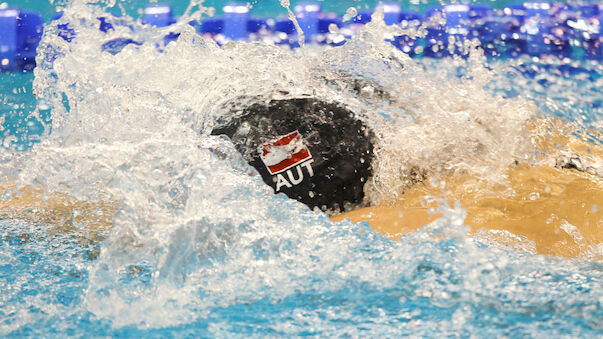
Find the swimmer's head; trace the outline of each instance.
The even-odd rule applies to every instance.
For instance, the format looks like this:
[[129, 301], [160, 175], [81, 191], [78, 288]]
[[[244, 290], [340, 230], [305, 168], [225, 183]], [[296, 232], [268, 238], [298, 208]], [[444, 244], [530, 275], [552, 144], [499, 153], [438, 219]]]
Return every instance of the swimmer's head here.
[[312, 98], [297, 98], [299, 99], [273, 100], [267, 103], [255, 103], [245, 108], [237, 117], [213, 130], [214, 135], [224, 134], [230, 137], [236, 148], [243, 156], [262, 176], [264, 181], [278, 193], [282, 193], [313, 208], [317, 207], [325, 211], [339, 212], [349, 210], [363, 203], [365, 184], [372, 174], [373, 146], [374, 134], [354, 113], [338, 104], [325, 102]]

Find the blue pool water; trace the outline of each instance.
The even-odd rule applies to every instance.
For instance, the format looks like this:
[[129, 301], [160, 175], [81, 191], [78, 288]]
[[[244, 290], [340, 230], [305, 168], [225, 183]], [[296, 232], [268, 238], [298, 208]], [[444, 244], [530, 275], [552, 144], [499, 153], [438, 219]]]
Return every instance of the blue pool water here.
[[[243, 289], [220, 293], [220, 288], [208, 286], [191, 291], [180, 292], [183, 283], [162, 281], [152, 278], [153, 261], [134, 273], [119, 272], [105, 291], [97, 290], [105, 304], [93, 306], [109, 309], [125, 307], [114, 304], [128, 301], [109, 297], [118, 288], [133, 304], [108, 317], [100, 317], [89, 311], [90, 290], [98, 288], [95, 274], [107, 268], [99, 267], [95, 254], [102, 246], [83, 245], [75, 239], [62, 235], [50, 237], [39, 231], [39, 226], [3, 221], [1, 280], [3, 285], [2, 331], [7, 336], [46, 336], [63, 335], [149, 337], [178, 336], [246, 337], [251, 336], [436, 336], [503, 335], [517, 337], [551, 336], [556, 337], [597, 337], [601, 332], [601, 265], [499, 251], [469, 244], [462, 236], [437, 243], [420, 239], [427, 232], [409, 237], [396, 244], [369, 232], [359, 236], [360, 226], [329, 225], [327, 221], [309, 220], [321, 225], [325, 243], [334, 243], [345, 250], [345, 257], [324, 264], [325, 256], [335, 249], [324, 249], [323, 244], [305, 244], [303, 239], [263, 239], [263, 244], [204, 258], [205, 263], [179, 263], [176, 271], [196, 270], [204, 266], [218, 266], [206, 272], [220, 276], [227, 274], [235, 277], [222, 279]], [[277, 277], [270, 277], [259, 263], [272, 266], [279, 260]], [[196, 277], [200, 285], [220, 282], [214, 277]], [[282, 257], [298, 257], [301, 250], [312, 250], [304, 256], [304, 263]], [[281, 247], [279, 252], [260, 254], [265, 246]], [[27, 240], [20, 237], [24, 230], [34, 231]], [[190, 300], [180, 300], [181, 294], [191, 293]], [[238, 266], [226, 272], [220, 266]], [[256, 252], [252, 258], [247, 257], [247, 252]], [[171, 317], [174, 324], [163, 324]], [[234, 263], [245, 260], [245, 266]], [[238, 284], [230, 279], [242, 279]]]
[[[399, 152], [393, 162], [446, 159], [448, 153], [461, 157], [476, 138], [489, 150], [523, 155], [521, 131], [514, 127], [536, 116], [559, 117], [596, 130], [602, 129], [602, 65], [597, 61], [572, 61], [532, 59], [488, 60], [478, 55], [464, 60], [413, 60], [397, 54], [390, 45], [381, 42], [380, 27], [369, 27], [365, 36], [341, 48], [322, 51], [293, 52], [255, 44], [230, 45], [220, 48], [184, 31], [182, 38], [159, 54], [154, 46], [164, 33], [150, 28], [135, 37], [151, 43], [129, 47], [115, 56], [101, 52], [97, 27], [87, 27], [84, 18], [95, 17], [104, 10], [80, 5], [67, 10], [84, 42], [72, 44], [45, 35], [41, 51], [58, 55], [56, 62], [42, 62], [35, 73], [0, 73], [5, 146], [0, 156], [0, 182], [43, 190], [41, 201], [54, 201], [56, 191], [68, 197], [49, 209], [34, 203], [0, 219], [0, 337], [33, 337], [271, 337], [275, 336], [392, 337], [512, 337], [593, 338], [603, 336], [603, 267], [601, 260], [556, 258], [494, 245], [486, 240], [468, 236], [463, 206], [441, 204], [442, 218], [395, 242], [371, 230], [366, 223], [331, 222], [326, 214], [272, 193], [226, 139], [208, 135], [209, 126], [231, 113], [222, 105], [247, 95], [271, 93], [275, 87], [342, 100], [365, 114], [377, 132], [396, 136], [389, 146]], [[403, 101], [365, 101], [319, 79], [351, 72], [396, 91]], [[423, 129], [444, 130], [427, 145], [413, 148], [413, 134]], [[277, 2], [256, 4], [264, 14], [285, 13]], [[404, 129], [420, 116], [425, 122], [414, 129]], [[117, 2], [135, 11], [142, 2]], [[48, 14], [53, 6], [29, 1]], [[505, 119], [488, 121], [493, 109]], [[106, 216], [111, 220], [110, 228], [95, 219]], [[347, 5], [325, 4], [342, 13]]]
[[[2, 129], [1, 133], [3, 142], [3, 147], [12, 149], [23, 150], [29, 149], [36, 143], [40, 141], [45, 132], [45, 126], [50, 124], [50, 110], [46, 108], [42, 102], [38, 102], [33, 94], [32, 89], [33, 74], [30, 72], [26, 73], [0, 73], [0, 86], [3, 97], [2, 107], [0, 110], [3, 120]], [[35, 111], [39, 104], [41, 108], [39, 115], [33, 115], [30, 113]]]

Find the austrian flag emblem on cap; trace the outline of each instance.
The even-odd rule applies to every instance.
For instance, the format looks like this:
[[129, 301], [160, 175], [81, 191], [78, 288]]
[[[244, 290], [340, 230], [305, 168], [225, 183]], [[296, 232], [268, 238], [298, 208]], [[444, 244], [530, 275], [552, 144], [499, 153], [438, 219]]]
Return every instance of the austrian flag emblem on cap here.
[[302, 136], [297, 130], [286, 135], [270, 141], [261, 145], [258, 150], [262, 160], [271, 174], [274, 175], [287, 170], [307, 160], [312, 158], [308, 148], [304, 145]]

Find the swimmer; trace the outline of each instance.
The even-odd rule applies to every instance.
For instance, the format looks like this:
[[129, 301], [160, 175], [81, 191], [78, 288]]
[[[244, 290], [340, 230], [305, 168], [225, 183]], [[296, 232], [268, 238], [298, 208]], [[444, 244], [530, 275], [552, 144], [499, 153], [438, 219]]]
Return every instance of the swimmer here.
[[[528, 128], [533, 132], [536, 146], [541, 154], [555, 154], [537, 165], [516, 162], [507, 165], [507, 184], [488, 184], [463, 172], [440, 175], [419, 170], [406, 175], [414, 177], [395, 200], [372, 206], [365, 198], [366, 185], [373, 174], [375, 136], [359, 117], [341, 105], [308, 98], [288, 100], [274, 100], [266, 104], [254, 104], [232, 121], [214, 130], [214, 134], [225, 134], [230, 137], [237, 149], [275, 191], [331, 214], [334, 222], [348, 218], [355, 222], [368, 221], [373, 229], [396, 239], [437, 219], [440, 215], [430, 213], [430, 209], [437, 207], [437, 202], [425, 203], [424, 196], [442, 196], [445, 192], [450, 203], [458, 199], [469, 214], [466, 221], [474, 235], [487, 235], [509, 248], [517, 247], [545, 254], [569, 256], [585, 255], [594, 260], [601, 261], [600, 245], [603, 241], [603, 216], [600, 205], [603, 201], [603, 148], [580, 140], [569, 131], [565, 134], [553, 134], [565, 127], [561, 120], [542, 119], [533, 121]], [[429, 184], [435, 178], [446, 186]], [[558, 145], [567, 145], [560, 151]]]
[[[424, 202], [424, 196], [444, 196], [451, 203], [458, 200], [468, 213], [465, 222], [473, 236], [486, 236], [500, 246], [565, 257], [583, 257], [595, 261], [603, 261], [601, 246], [603, 242], [603, 147], [584, 141], [568, 131], [557, 133], [567, 127], [561, 120], [537, 119], [530, 124], [535, 146], [541, 154], [549, 154], [538, 165], [515, 162], [506, 167], [507, 183], [488, 184], [461, 171], [447, 174], [437, 174], [415, 169], [405, 175], [413, 177], [393, 201], [373, 203], [366, 197], [366, 188], [374, 174], [376, 135], [357, 114], [340, 103], [323, 101], [310, 96], [257, 102], [240, 111], [232, 120], [218, 123], [211, 134], [228, 136], [246, 161], [258, 171], [266, 184], [272, 187], [275, 193], [284, 194], [309, 206], [329, 213], [334, 221], [349, 219], [355, 222], [367, 221], [373, 229], [395, 240], [437, 219], [439, 215], [430, 212], [439, 202]], [[0, 209], [5, 217], [20, 218], [57, 224], [57, 230], [68, 230], [76, 222], [87, 224], [92, 229], [110, 228], [112, 214], [117, 208], [117, 202], [94, 206], [59, 195], [43, 200], [43, 191], [22, 188], [11, 200], [0, 202]], [[592, 131], [598, 140], [603, 139], [597, 132]], [[434, 180], [444, 185], [431, 185]], [[99, 209], [103, 213], [91, 213]]]

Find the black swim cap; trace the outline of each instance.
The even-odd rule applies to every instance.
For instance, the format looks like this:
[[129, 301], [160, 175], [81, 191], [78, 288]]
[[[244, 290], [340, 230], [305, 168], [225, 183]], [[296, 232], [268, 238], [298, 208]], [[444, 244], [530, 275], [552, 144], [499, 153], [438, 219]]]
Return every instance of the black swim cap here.
[[223, 134], [230, 137], [236, 148], [251, 165], [259, 171], [264, 181], [278, 193], [285, 193], [288, 197], [298, 200], [312, 208], [317, 207], [323, 210], [344, 211], [361, 204], [364, 198], [364, 185], [372, 174], [373, 146], [374, 134], [353, 112], [336, 103], [330, 103], [313, 98], [296, 98], [298, 99], [273, 100], [267, 103], [255, 103], [242, 110], [241, 114], [212, 131], [213, 136]]

